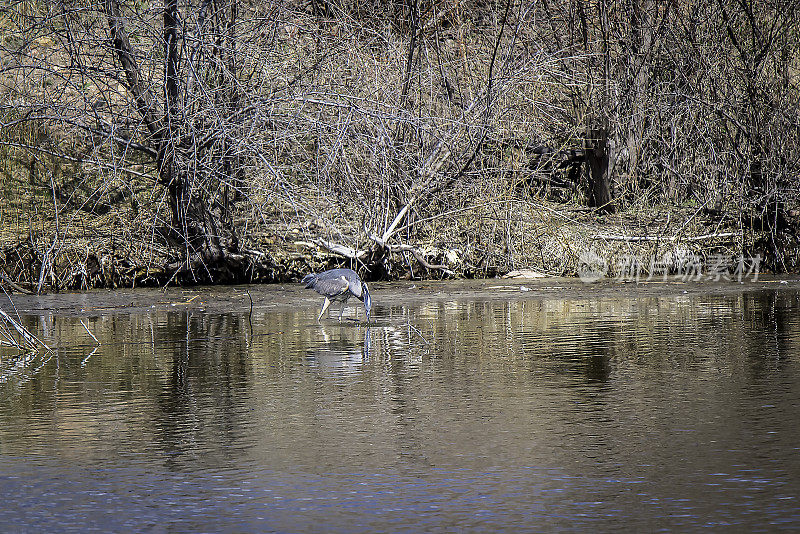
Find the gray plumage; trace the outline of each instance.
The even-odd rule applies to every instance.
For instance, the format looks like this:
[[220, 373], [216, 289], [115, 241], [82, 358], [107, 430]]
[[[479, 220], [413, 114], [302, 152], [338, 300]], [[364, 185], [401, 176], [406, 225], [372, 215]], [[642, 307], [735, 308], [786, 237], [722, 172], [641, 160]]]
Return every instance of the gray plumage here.
[[363, 302], [368, 322], [369, 321], [371, 306], [371, 298], [366, 283], [362, 281], [356, 272], [350, 269], [333, 269], [319, 273], [306, 275], [302, 280], [305, 288], [314, 290], [325, 297], [322, 308], [318, 317], [318, 323], [331, 302], [342, 302], [342, 308], [339, 315], [339, 320], [341, 320], [343, 309], [350, 297], [356, 297]]

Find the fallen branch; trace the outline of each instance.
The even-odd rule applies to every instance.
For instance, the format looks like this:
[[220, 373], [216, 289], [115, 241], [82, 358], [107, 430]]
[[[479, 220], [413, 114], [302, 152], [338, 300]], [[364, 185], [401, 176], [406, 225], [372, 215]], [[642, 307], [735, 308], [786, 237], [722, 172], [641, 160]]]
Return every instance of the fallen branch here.
[[21, 293], [30, 295], [34, 294], [33, 292], [25, 289], [20, 286], [14, 282], [0, 269], [0, 281], [1, 281], [7, 284], [15, 291]]
[[[445, 265], [432, 264], [427, 261], [418, 250], [410, 245], [404, 244], [387, 244], [379, 237], [368, 231], [368, 236], [382, 249], [390, 253], [396, 253], [409, 252], [423, 267], [433, 270], [439, 270], [451, 276], [456, 274]], [[357, 250], [350, 247], [318, 238], [313, 241], [313, 244], [323, 247], [329, 251], [352, 260], [360, 259], [367, 255], [369, 251], [365, 250]], [[299, 241], [294, 244], [303, 245], [310, 245], [311, 243], [303, 241]]]
[[688, 241], [692, 242], [718, 238], [728, 238], [740, 235], [735, 232], [706, 234], [690, 237], [684, 237], [676, 236], [670, 237], [648, 236], [628, 236], [600, 235], [594, 236], [590, 239], [597, 240], [632, 242], [651, 242], [668, 241], [672, 242], [681, 241]]
[[439, 270], [453, 277], [455, 273], [444, 265], [437, 265], [428, 263], [418, 250], [408, 245], [399, 244], [401, 245], [391, 245], [387, 247], [390, 252], [410, 252], [419, 263], [425, 268], [433, 270]]
[[364, 250], [357, 250], [347, 246], [325, 240], [321, 238], [315, 239], [314, 243], [332, 252], [346, 257], [353, 260], [363, 258], [368, 252]]
[[[384, 238], [380, 238], [369, 232], [368, 236], [382, 248], [391, 253], [406, 252], [410, 252], [419, 263], [425, 268], [433, 270], [439, 270], [453, 277], [455, 273], [449, 269], [446, 265], [437, 265], [429, 263], [416, 248], [406, 244], [401, 244], [393, 245], [387, 244]], [[401, 218], [405, 211], [401, 211], [390, 228], [390, 231]], [[404, 210], [410, 206], [413, 199], [406, 206]]]

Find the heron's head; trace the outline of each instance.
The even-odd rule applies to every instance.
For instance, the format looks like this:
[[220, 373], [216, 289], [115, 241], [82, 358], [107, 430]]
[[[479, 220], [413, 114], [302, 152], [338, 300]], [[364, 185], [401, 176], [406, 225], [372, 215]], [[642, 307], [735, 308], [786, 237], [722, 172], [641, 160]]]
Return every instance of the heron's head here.
[[371, 299], [369, 291], [367, 287], [366, 283], [362, 282], [362, 298], [368, 322], [370, 319], [371, 303]]

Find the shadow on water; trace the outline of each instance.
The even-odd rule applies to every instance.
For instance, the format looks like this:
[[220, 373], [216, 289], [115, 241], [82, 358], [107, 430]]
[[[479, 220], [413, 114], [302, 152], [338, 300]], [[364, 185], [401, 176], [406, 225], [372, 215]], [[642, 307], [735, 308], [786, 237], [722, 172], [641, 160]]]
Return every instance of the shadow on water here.
[[[378, 302], [371, 325], [349, 318], [316, 322], [315, 307], [276, 310], [255, 307], [252, 314], [159, 309], [82, 317], [43, 314], [23, 317], [27, 327], [58, 349], [54, 355], [19, 355], [5, 350], [0, 357], [0, 488], [5, 496], [0, 523], [28, 530], [308, 531], [445, 530], [497, 531], [598, 529], [603, 530], [793, 529], [799, 527], [800, 457], [795, 437], [800, 399], [800, 292], [790, 290], [701, 295], [626, 296], [591, 299], [442, 299], [417, 303]], [[101, 344], [96, 348], [79, 322], [82, 318]]]

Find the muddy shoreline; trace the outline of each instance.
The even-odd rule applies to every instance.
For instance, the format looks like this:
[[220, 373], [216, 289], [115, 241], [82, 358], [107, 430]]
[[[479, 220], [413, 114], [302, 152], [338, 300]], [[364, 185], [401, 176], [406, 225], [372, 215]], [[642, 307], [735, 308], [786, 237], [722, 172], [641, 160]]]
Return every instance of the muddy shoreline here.
[[[648, 298], [707, 295], [736, 295], [753, 291], [800, 290], [800, 277], [788, 276], [760, 276], [757, 281], [685, 281], [677, 278], [664, 281], [621, 282], [616, 280], [604, 280], [589, 285], [573, 278], [507, 279], [483, 279], [479, 280], [378, 282], [370, 284], [374, 307], [378, 308], [391, 305], [419, 305], [423, 303], [456, 300], [539, 300], [562, 299], [568, 300], [622, 298]], [[17, 294], [0, 296], [0, 305], [10, 312], [16, 311], [21, 315], [98, 316], [129, 313], [136, 314], [168, 310], [187, 310], [212, 313], [248, 313], [302, 307], [317, 309], [320, 304], [320, 296], [296, 283], [240, 286], [198, 286], [189, 288], [96, 290], [52, 293], [38, 296]]]

